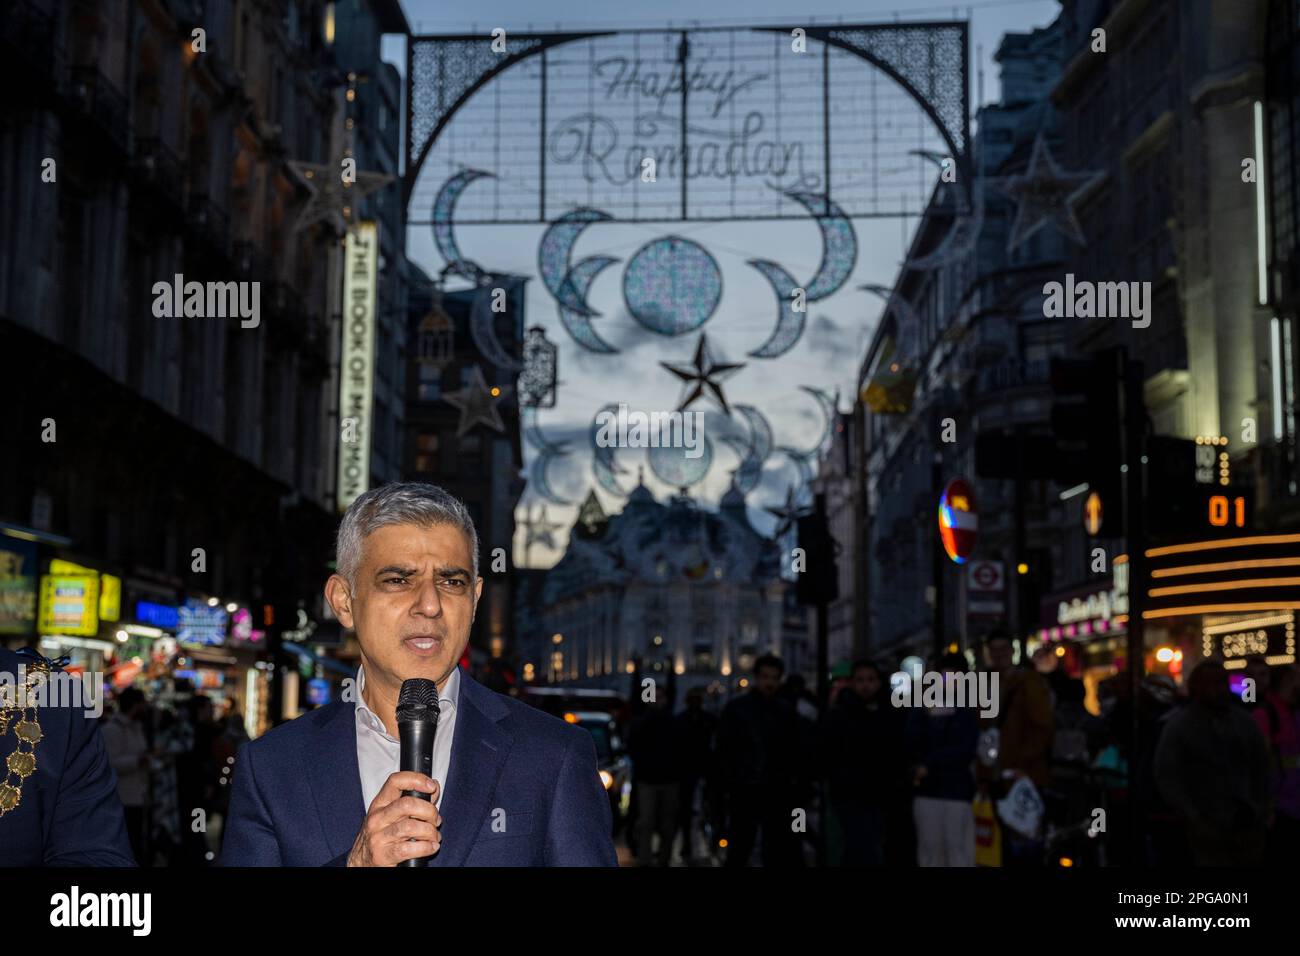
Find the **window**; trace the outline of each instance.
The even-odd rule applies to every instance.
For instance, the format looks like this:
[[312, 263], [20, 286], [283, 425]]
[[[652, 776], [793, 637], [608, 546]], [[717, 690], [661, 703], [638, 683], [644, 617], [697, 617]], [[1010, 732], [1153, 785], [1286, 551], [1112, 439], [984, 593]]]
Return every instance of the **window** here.
[[482, 463], [482, 436], [473, 432], [460, 438], [458, 450], [461, 472], [465, 474], [477, 474], [481, 471]]
[[441, 396], [441, 388], [442, 368], [425, 363], [421, 363], [419, 367], [419, 378], [417, 390], [417, 399], [422, 402], [430, 402], [438, 400]]
[[436, 473], [439, 468], [438, 454], [439, 448], [439, 435], [435, 432], [421, 432], [417, 437], [416, 448], [415, 469], [418, 474], [429, 474]]

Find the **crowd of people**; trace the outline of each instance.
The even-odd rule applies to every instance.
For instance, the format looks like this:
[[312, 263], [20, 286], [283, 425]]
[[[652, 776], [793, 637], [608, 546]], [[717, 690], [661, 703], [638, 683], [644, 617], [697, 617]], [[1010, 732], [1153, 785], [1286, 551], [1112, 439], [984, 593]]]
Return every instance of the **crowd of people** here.
[[[1090, 712], [1082, 680], [1066, 675], [1054, 648], [1044, 647], [1018, 663], [1013, 639], [1004, 632], [993, 632], [980, 649], [987, 672], [996, 675], [997, 706], [983, 716], [978, 706], [895, 706], [890, 672], [868, 660], [853, 663], [849, 677], [835, 682], [824, 708], [775, 655], [757, 658], [749, 688], [713, 714], [699, 689], [687, 693], [682, 711], [674, 713], [671, 687], [632, 716], [627, 739], [635, 783], [628, 843], [639, 864], [800, 866], [820, 863], [843, 866], [1260, 865], [1291, 857], [1300, 846], [1300, 676], [1295, 664], [1271, 667], [1260, 658], [1246, 662], [1244, 687], [1234, 690], [1222, 660], [1199, 662], [1182, 685], [1163, 675], [1143, 679], [1135, 704], [1125, 672], [1100, 683]], [[929, 663], [947, 681], [966, 680], [972, 670], [965, 654], [947, 652]]]
[[236, 707], [228, 705], [222, 713], [210, 697], [192, 692], [175, 694], [175, 707], [152, 704], [141, 689], [132, 685], [118, 693], [112, 713], [102, 718], [102, 733], [109, 760], [115, 772], [132, 851], [141, 866], [201, 866], [211, 864], [217, 842], [213, 828], [224, 818], [229, 789], [227, 783], [238, 747], [249, 739]]
[[[1098, 685], [1099, 714], [1088, 711], [1082, 682], [1065, 674], [1052, 647], [1040, 648], [1028, 662], [1016, 663], [1013, 639], [995, 631], [980, 648], [986, 669], [998, 675], [996, 713], [982, 717], [979, 706], [894, 706], [890, 670], [859, 660], [833, 686], [825, 706], [772, 654], [756, 659], [748, 688], [716, 713], [699, 687], [687, 692], [677, 713], [671, 685], [645, 703], [630, 721], [626, 742], [635, 780], [627, 841], [639, 865], [890, 866], [1040, 866], [1062, 861], [1098, 865], [1259, 865], [1293, 857], [1300, 849], [1300, 669], [1252, 659], [1241, 673], [1248, 692], [1234, 691], [1222, 661], [1199, 662], [1182, 686], [1160, 675], [1143, 679], [1135, 707], [1124, 672]], [[226, 783], [238, 747], [248, 739], [235, 706], [222, 711], [203, 693], [176, 694], [174, 707], [152, 704], [138, 687], [124, 689], [101, 725], [135, 856], [143, 866], [209, 864], [228, 795]], [[947, 652], [929, 664], [948, 681], [964, 679], [971, 669], [966, 655]]]

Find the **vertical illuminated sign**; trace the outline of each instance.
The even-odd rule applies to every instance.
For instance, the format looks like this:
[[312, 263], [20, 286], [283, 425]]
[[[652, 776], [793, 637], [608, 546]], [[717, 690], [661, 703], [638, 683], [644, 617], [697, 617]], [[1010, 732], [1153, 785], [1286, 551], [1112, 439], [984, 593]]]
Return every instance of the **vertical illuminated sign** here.
[[375, 222], [363, 222], [349, 226], [345, 244], [343, 308], [343, 336], [341, 354], [339, 410], [339, 448], [336, 503], [342, 512], [368, 488], [374, 374], [376, 285], [378, 249], [377, 228]]

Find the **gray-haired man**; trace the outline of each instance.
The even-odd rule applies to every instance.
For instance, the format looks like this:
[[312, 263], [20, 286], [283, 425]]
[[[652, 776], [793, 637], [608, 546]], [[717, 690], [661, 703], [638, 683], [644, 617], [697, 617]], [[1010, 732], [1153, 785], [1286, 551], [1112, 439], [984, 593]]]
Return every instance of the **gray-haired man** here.
[[[338, 537], [337, 572], [326, 582], [325, 595], [342, 625], [355, 631], [362, 651], [355, 699], [331, 704], [280, 727], [240, 749], [221, 861], [226, 865], [316, 865], [391, 866], [414, 857], [431, 857], [429, 865], [615, 865], [609, 805], [599, 779], [593, 741], [585, 731], [482, 687], [459, 668], [484, 583], [477, 575], [478, 541], [466, 506], [442, 489], [425, 483], [383, 485], [360, 496], [343, 517]], [[411, 677], [435, 681], [439, 690], [441, 714], [435, 743], [433, 777], [400, 771], [396, 705], [402, 683]], [[426, 790], [432, 801], [400, 796], [403, 790]]]

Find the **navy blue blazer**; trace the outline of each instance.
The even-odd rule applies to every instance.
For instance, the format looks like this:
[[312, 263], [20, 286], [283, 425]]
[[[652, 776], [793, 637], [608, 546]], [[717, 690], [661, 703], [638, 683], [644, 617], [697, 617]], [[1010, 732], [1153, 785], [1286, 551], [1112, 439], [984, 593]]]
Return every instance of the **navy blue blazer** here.
[[[81, 707], [51, 706], [36, 711], [42, 737], [35, 745], [36, 770], [22, 783], [19, 806], [0, 817], [0, 866], [136, 866], [127, 835], [115, 775], [109, 762], [96, 717], [87, 717]], [[15, 683], [20, 663], [30, 667], [35, 659], [0, 647], [0, 669]], [[18, 742], [12, 723], [0, 743], [0, 781], [6, 778], [5, 760]]]
[[[594, 743], [588, 732], [480, 685], [462, 669], [446, 794], [441, 804], [441, 845], [429, 866], [617, 866], [611, 834], [611, 811], [598, 773]], [[220, 862], [223, 866], [343, 866], [366, 816], [356, 750], [356, 703], [337, 702], [311, 711], [242, 746], [237, 756]], [[499, 809], [504, 811], [505, 827], [492, 825]]]

